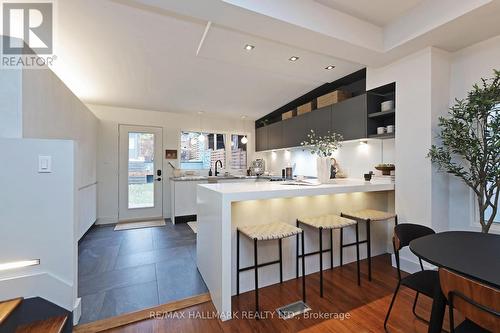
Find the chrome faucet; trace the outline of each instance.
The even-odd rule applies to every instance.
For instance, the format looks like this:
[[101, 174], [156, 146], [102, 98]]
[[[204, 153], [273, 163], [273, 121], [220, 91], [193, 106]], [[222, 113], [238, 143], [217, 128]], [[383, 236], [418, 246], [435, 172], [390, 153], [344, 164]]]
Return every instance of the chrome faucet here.
[[215, 163], [215, 171], [214, 175], [217, 177], [219, 173], [217, 167], [218, 163], [220, 163], [220, 166], [222, 169], [223, 165], [221, 160], [217, 160]]

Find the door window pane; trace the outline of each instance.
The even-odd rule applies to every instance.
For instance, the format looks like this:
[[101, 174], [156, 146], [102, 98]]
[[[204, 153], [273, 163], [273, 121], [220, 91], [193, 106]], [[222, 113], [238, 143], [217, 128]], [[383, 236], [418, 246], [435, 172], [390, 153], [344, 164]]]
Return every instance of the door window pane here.
[[137, 133], [129, 132], [128, 184], [128, 209], [141, 208], [149, 208], [154, 207], [154, 134], [150, 133]]
[[243, 135], [234, 135], [234, 133], [231, 137], [231, 169], [236, 170], [247, 170], [247, 144], [242, 143]]
[[214, 168], [215, 162], [219, 160], [222, 162], [222, 169], [226, 168], [225, 134], [209, 133], [202, 133], [200, 138], [200, 132], [181, 132], [181, 169], [194, 170]]

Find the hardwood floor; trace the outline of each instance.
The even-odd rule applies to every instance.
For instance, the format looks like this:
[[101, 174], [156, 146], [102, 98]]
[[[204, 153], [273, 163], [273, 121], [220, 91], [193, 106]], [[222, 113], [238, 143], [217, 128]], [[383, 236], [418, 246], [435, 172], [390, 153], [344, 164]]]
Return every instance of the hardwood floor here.
[[[288, 320], [283, 320], [277, 317], [274, 310], [279, 307], [300, 299], [300, 280], [287, 281], [281, 285], [275, 285], [260, 289], [261, 311], [267, 311], [267, 319], [257, 320], [250, 318], [254, 305], [254, 292], [249, 292], [233, 298], [233, 310], [236, 318], [230, 321], [224, 322], [210, 316], [216, 311], [213, 304], [209, 302], [185, 309], [158, 319], [151, 319], [111, 330], [105, 331], [110, 333], [157, 332], [201, 332], [205, 333], [220, 332], [336, 332], [384, 332], [383, 323], [397, 280], [397, 272], [390, 264], [389, 254], [373, 258], [373, 280], [369, 282], [366, 274], [362, 274], [362, 287], [356, 285], [355, 263], [324, 272], [325, 283], [324, 298], [319, 298], [319, 274], [308, 275], [306, 283], [308, 296], [307, 303], [313, 310], [307, 314], [308, 318], [301, 316]], [[427, 331], [427, 325], [414, 317], [411, 310], [415, 294], [412, 290], [402, 287], [394, 306], [388, 326], [390, 332], [423, 333]], [[431, 300], [421, 295], [417, 309], [419, 314], [429, 319]], [[363, 273], [367, 271], [367, 265], [365, 260], [361, 265]]]

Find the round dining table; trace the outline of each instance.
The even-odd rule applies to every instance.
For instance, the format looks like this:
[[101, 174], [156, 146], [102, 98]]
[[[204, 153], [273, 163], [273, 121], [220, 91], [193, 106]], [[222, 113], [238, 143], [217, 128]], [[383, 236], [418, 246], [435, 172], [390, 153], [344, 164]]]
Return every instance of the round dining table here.
[[[411, 251], [418, 257], [427, 262], [436, 266], [445, 268], [498, 289], [500, 289], [500, 235], [475, 232], [459, 231], [449, 231], [425, 236], [411, 241], [409, 246]], [[440, 288], [436, 288], [439, 292], [434, 296], [428, 333], [440, 333], [442, 328], [446, 305], [446, 300]]]

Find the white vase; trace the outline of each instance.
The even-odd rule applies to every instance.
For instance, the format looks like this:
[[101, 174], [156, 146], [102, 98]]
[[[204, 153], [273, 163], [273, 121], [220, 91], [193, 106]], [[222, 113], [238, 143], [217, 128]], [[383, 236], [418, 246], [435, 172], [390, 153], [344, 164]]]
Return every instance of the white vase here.
[[322, 183], [328, 183], [330, 179], [331, 165], [331, 159], [328, 157], [318, 157], [317, 160], [317, 177], [319, 182]]

